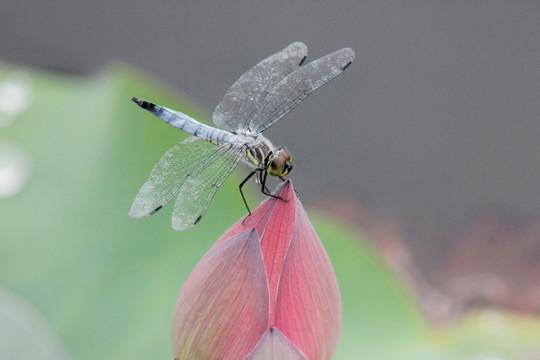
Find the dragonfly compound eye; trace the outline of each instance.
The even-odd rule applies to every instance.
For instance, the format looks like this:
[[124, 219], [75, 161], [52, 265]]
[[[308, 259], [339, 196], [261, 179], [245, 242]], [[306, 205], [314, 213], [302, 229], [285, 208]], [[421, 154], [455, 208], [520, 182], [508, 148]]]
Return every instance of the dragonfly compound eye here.
[[285, 160], [280, 156], [275, 156], [271, 161], [268, 169], [267, 170], [270, 175], [275, 176], [281, 176], [285, 166]]
[[292, 154], [285, 148], [281, 148], [279, 152], [279, 156], [280, 156], [287, 162], [291, 162], [292, 160]]

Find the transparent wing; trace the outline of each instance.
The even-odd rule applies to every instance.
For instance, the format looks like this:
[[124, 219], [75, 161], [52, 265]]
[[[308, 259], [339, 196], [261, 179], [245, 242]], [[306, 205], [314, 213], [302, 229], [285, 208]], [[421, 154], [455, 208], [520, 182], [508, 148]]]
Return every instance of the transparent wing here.
[[178, 231], [187, 229], [197, 224], [203, 216], [208, 208], [213, 197], [218, 189], [240, 161], [242, 148], [234, 147], [230, 144], [222, 146], [219, 151], [213, 154], [207, 166], [202, 167], [193, 172], [189, 177], [180, 190], [178, 198], [173, 209], [172, 222], [172, 227]]
[[345, 48], [311, 62], [308, 64], [299, 68], [285, 77], [278, 83], [264, 96], [264, 100], [258, 104], [254, 111], [250, 113], [249, 121], [247, 128], [256, 133], [260, 133], [275, 123], [290, 111], [312, 92], [341, 73], [351, 64], [355, 57], [354, 51], [349, 48]]
[[171, 200], [180, 190], [193, 173], [197, 173], [210, 165], [215, 158], [220, 156], [225, 150], [200, 138], [194, 137], [190, 137], [174, 146], [164, 154], [152, 170], [148, 178], [139, 191], [131, 207], [129, 214], [132, 218], [143, 218], [152, 215]]
[[213, 115], [213, 121], [216, 126], [223, 129], [234, 132], [245, 128], [248, 119], [258, 103], [263, 100], [269, 90], [273, 87], [287, 75], [298, 68], [307, 55], [307, 49], [306, 45], [300, 42], [296, 42], [279, 52], [267, 58], [259, 63], [240, 77], [229, 89], [220, 103], [216, 108]]

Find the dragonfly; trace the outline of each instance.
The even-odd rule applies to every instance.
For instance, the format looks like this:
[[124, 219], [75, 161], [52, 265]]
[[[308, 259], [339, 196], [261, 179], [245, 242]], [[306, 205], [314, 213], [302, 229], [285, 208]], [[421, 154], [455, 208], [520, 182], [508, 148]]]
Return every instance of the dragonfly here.
[[214, 111], [212, 118], [215, 127], [204, 124], [181, 112], [135, 97], [131, 99], [139, 106], [173, 126], [194, 135], [180, 142], [165, 153], [156, 164], [136, 196], [129, 213], [132, 218], [144, 218], [154, 214], [177, 196], [172, 213], [172, 227], [177, 231], [189, 229], [200, 221], [208, 208], [217, 190], [240, 162], [247, 164], [252, 170], [238, 187], [249, 214], [249, 208], [242, 190], [243, 185], [254, 175], [261, 186], [261, 192], [272, 197], [266, 186], [267, 175], [281, 179], [292, 171], [294, 165], [291, 152], [284, 147], [276, 147], [261, 133], [280, 120], [312, 92], [344, 71], [354, 61], [355, 53], [351, 48], [344, 48], [303, 65], [307, 55], [307, 46], [301, 42], [295, 42], [284, 49], [263, 60], [241, 76], [229, 89]]

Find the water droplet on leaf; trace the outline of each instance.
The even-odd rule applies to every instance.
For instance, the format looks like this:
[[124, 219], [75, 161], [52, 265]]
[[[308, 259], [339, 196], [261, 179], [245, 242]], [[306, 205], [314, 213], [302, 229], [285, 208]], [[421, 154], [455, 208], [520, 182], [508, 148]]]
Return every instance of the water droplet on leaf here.
[[16, 116], [28, 108], [30, 104], [32, 92], [31, 81], [30, 77], [26, 72], [20, 71], [13, 71], [4, 80], [0, 82], [0, 127], [4, 127], [10, 125], [15, 120]]
[[31, 170], [31, 163], [28, 157], [21, 147], [15, 142], [11, 140], [0, 140], [0, 198], [4, 198], [13, 196], [21, 190], [27, 182], [29, 178]]

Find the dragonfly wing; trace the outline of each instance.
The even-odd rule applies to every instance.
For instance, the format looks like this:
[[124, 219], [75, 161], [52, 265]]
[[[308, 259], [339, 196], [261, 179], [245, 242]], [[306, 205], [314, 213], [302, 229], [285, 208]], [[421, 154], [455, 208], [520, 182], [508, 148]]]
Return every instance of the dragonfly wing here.
[[307, 49], [306, 45], [300, 42], [295, 42], [279, 52], [263, 60], [240, 77], [229, 89], [220, 103], [216, 108], [213, 115], [213, 121], [215, 125], [223, 129], [234, 132], [238, 130], [244, 129], [251, 114], [254, 110], [256, 106], [265, 96], [267, 92], [301, 64], [307, 55]]
[[192, 173], [184, 184], [180, 190], [179, 195], [173, 210], [172, 223], [172, 227], [178, 231], [187, 229], [198, 223], [205, 213], [215, 193], [236, 166], [240, 160], [242, 148], [229, 144], [224, 145], [208, 159], [207, 163]]
[[252, 113], [248, 127], [255, 133], [260, 133], [275, 123], [290, 111], [312, 92], [341, 73], [351, 64], [355, 57], [354, 51], [348, 47], [335, 52], [313, 61], [289, 74], [273, 87], [265, 98]]
[[177, 194], [193, 172], [202, 167], [220, 148], [217, 146], [197, 137], [190, 137], [174, 146], [164, 154], [152, 170], [148, 178], [139, 191], [131, 207], [129, 214], [132, 218], [143, 218], [153, 214], [166, 204]]

